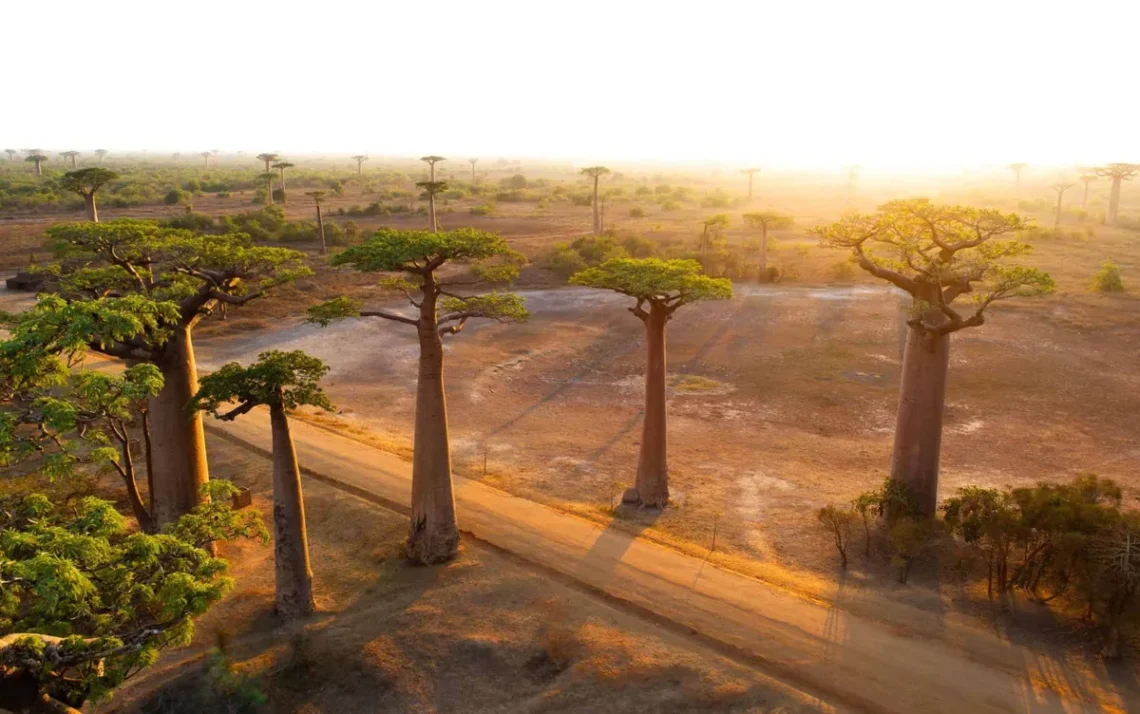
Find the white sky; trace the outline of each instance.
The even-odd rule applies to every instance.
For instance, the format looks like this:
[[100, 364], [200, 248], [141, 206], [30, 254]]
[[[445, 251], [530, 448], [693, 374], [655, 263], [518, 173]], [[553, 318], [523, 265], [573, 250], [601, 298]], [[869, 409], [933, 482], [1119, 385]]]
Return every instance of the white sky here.
[[1140, 0], [941, 0], [720, 1], [716, 0], [544, 0], [258, 1], [0, 0], [0, 144], [13, 148], [193, 151], [363, 152], [375, 155], [538, 156], [583, 160], [708, 160], [773, 167], [832, 168], [856, 162], [869, 168], [946, 169], [1021, 160], [1044, 165], [1140, 160]]

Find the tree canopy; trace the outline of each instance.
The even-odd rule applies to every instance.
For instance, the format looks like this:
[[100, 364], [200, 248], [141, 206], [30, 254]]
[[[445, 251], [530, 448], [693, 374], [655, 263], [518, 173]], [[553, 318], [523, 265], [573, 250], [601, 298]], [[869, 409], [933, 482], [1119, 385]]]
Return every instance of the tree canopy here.
[[111, 170], [97, 167], [91, 167], [65, 173], [59, 180], [60, 187], [85, 197], [93, 194], [102, 186], [110, 181], [118, 179], [120, 175], [116, 172]]
[[[995, 301], [1052, 292], [1055, 283], [1047, 273], [1011, 262], [1033, 250], [1031, 246], [1014, 240], [1001, 240], [1029, 227], [1020, 217], [990, 209], [936, 205], [923, 198], [885, 203], [876, 214], [855, 214], [832, 224], [812, 229], [824, 245], [851, 249], [861, 269], [915, 296], [917, 312], [910, 324], [938, 336], [984, 323], [984, 310]], [[960, 315], [950, 304], [963, 295], [968, 295], [975, 311], [969, 316]]]
[[775, 211], [762, 211], [756, 212], [743, 213], [742, 217], [746, 223], [753, 227], [761, 227], [766, 230], [776, 230], [789, 228], [794, 225], [794, 220], [791, 216]]
[[693, 260], [645, 258], [615, 258], [595, 267], [589, 268], [572, 276], [570, 282], [576, 285], [613, 290], [637, 299], [638, 304], [634, 314], [646, 302], [673, 310], [685, 304], [707, 300], [731, 299], [733, 293], [731, 280], [722, 278], [713, 278], [703, 274], [699, 263]]
[[[220, 419], [231, 420], [259, 405], [279, 406], [289, 411], [307, 405], [331, 411], [332, 405], [318, 382], [330, 370], [322, 361], [301, 351], [286, 352], [274, 350], [260, 353], [256, 362], [247, 367], [231, 362], [201, 379], [199, 391], [192, 403], [191, 409], [207, 411]], [[236, 402], [236, 407], [224, 414], [219, 411], [223, 405]]]

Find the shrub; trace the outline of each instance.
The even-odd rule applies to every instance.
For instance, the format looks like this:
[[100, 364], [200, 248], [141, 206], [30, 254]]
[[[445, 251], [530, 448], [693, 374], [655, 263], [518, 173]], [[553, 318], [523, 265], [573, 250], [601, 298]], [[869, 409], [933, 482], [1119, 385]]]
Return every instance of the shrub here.
[[848, 510], [843, 510], [828, 504], [817, 512], [817, 519], [832, 536], [834, 543], [841, 558], [841, 564], [843, 568], [847, 568], [848, 562], [847, 551], [856, 520], [856, 515]]
[[544, 255], [540, 262], [541, 266], [552, 271], [565, 279], [589, 266], [579, 253], [564, 243], [559, 243]]
[[640, 218], [645, 217], [645, 211], [642, 207], [638, 206], [634, 206], [629, 209], [629, 216], [632, 218]]
[[187, 181], [182, 184], [182, 189], [188, 192], [195, 193], [201, 191], [202, 188], [200, 182], [194, 179], [190, 179], [192, 180]]
[[677, 210], [681, 208], [681, 205], [675, 200], [670, 199], [662, 202], [661, 207], [662, 211], [668, 212]]
[[852, 280], [855, 274], [852, 263], [848, 260], [842, 260], [834, 263], [830, 268], [831, 278], [835, 281], [840, 282], [844, 282]]
[[1118, 266], [1114, 262], [1110, 261], [1105, 263], [1101, 270], [1094, 278], [1092, 286], [1094, 291], [1105, 293], [1119, 293], [1124, 292], [1124, 288]]
[[515, 189], [515, 190], [527, 188], [528, 184], [527, 180], [523, 174], [516, 174], [512, 176], [504, 179], [499, 182], [501, 187], [508, 190]]
[[227, 199], [231, 197], [231, 193], [228, 191], [220, 191], [215, 194], [216, 197], [220, 199]]
[[214, 232], [216, 225], [213, 218], [205, 214], [192, 212], [187, 212], [171, 218], [163, 222], [163, 224], [172, 228], [190, 230], [200, 233], [210, 233]]
[[472, 215], [485, 216], [493, 214], [496, 208], [494, 203], [489, 202], [473, 206], [469, 210]]
[[167, 205], [176, 205], [188, 199], [189, 197], [187, 193], [179, 189], [172, 189], [163, 197], [163, 203]]

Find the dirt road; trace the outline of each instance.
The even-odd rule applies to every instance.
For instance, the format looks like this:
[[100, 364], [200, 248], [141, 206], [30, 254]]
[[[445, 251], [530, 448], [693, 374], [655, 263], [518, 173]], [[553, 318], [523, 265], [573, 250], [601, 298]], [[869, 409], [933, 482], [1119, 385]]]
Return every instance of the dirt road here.
[[[812, 601], [614, 529], [597, 525], [473, 481], [456, 478], [456, 496], [462, 528], [472, 536], [655, 617], [668, 626], [690, 629], [693, 634], [840, 708], [872, 712], [912, 713], [1067, 712], [1140, 711], [1140, 701], [1106, 690], [1106, 673], [1080, 671], [1067, 661], [1048, 657], [978, 630], [947, 621], [939, 637], [918, 636], [902, 627], [861, 619], [841, 609], [842, 586], [831, 604]], [[293, 428], [299, 460], [312, 477], [336, 483], [404, 511], [410, 495], [410, 464], [395, 456], [296, 420]], [[232, 423], [209, 422], [210, 431], [264, 451], [271, 445], [267, 413], [256, 411]]]

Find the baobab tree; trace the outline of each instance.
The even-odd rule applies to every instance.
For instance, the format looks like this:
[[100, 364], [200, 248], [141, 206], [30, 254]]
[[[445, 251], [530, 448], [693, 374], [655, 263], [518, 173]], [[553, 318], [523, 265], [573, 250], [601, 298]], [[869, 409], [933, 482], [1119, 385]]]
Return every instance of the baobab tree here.
[[74, 169], [76, 168], [76, 159], [80, 152], [76, 151], [63, 151], [65, 152], [60, 152], [59, 156], [63, 157], [64, 163], [70, 162], [71, 168]]
[[17, 151], [13, 149], [6, 149], [4, 150], [8, 155], [8, 159], [9, 161], [13, 161]]
[[600, 212], [599, 198], [598, 194], [599, 180], [602, 175], [610, 173], [610, 169], [604, 166], [594, 166], [581, 169], [580, 173], [592, 178], [593, 182], [593, 235], [601, 235], [602, 231]]
[[154, 459], [154, 516], [158, 528], [175, 521], [198, 505], [208, 472], [200, 413], [189, 417], [185, 408], [199, 387], [192, 338], [193, 327], [223, 306], [235, 307], [263, 297], [279, 285], [308, 274], [302, 252], [254, 245], [248, 234], [197, 235], [189, 231], [166, 228], [153, 221], [122, 219], [103, 223], [79, 223], [54, 226], [47, 232], [65, 267], [60, 277], [60, 294], [41, 299], [34, 308], [23, 313], [14, 332], [23, 331], [56, 352], [79, 353], [88, 349], [136, 364], [156, 364], [164, 378], [161, 392], [148, 399]]
[[[298, 462], [287, 414], [304, 405], [331, 411], [332, 405], [318, 383], [330, 370], [322, 361], [301, 351], [282, 352], [275, 350], [261, 353], [254, 364], [244, 367], [237, 363], [229, 363], [202, 379], [200, 388], [191, 404], [193, 410], [205, 411], [222, 420], [232, 420], [258, 406], [269, 407], [272, 438], [272, 473], [276, 612], [280, 617], [291, 618], [311, 614], [315, 609], [302, 486]], [[219, 410], [231, 403], [236, 405], [223, 412]]]
[[476, 165], [479, 160], [478, 158], [469, 158], [468, 161], [471, 165], [472, 186], [475, 186], [476, 182]]
[[60, 180], [60, 186], [65, 189], [77, 193], [84, 199], [88, 220], [94, 222], [99, 222], [95, 196], [99, 188], [108, 182], [119, 178], [119, 174], [111, 170], [98, 167], [90, 167], [84, 169], [67, 172]]
[[441, 193], [447, 190], [448, 185], [445, 181], [429, 181], [417, 182], [416, 186], [421, 188], [428, 194], [429, 206], [429, 215], [430, 229], [433, 233], [438, 231], [438, 226], [436, 216], [436, 196]]
[[256, 156], [257, 159], [264, 162], [265, 166], [265, 173], [270, 173], [271, 163], [278, 161], [280, 157], [274, 153], [263, 153]]
[[98, 164], [103, 164], [108, 151], [104, 149], [98, 149], [93, 152], [98, 157]]
[[[362, 310], [359, 303], [343, 296], [309, 309], [309, 320], [324, 325], [344, 317], [374, 317], [415, 327], [419, 340], [420, 352], [416, 402], [412, 488], [412, 512], [407, 545], [408, 559], [421, 564], [442, 563], [457, 553], [459, 535], [454, 504], [443, 371], [444, 364], [443, 337], [458, 334], [471, 319], [483, 318], [503, 322], [520, 322], [529, 318], [521, 296], [502, 292], [469, 295], [457, 293], [455, 287], [507, 282], [516, 276], [523, 259], [498, 235], [467, 228], [449, 232], [405, 231], [384, 228], [376, 232], [367, 243], [351, 247], [331, 258], [332, 265], [349, 265], [363, 272], [393, 273], [397, 276], [380, 281], [383, 287], [401, 290], [417, 312], [413, 316], [377, 309]], [[438, 274], [447, 264], [467, 264], [470, 268], [469, 275]]]
[[362, 163], [370, 158], [365, 155], [356, 155], [351, 158], [357, 162], [358, 172], [358, 177], [362, 176]]
[[847, 202], [852, 203], [856, 187], [858, 177], [862, 167], [857, 165], [852, 165], [847, 168], [848, 181], [847, 188]]
[[761, 229], [760, 257], [758, 266], [761, 279], [767, 275], [768, 229], [777, 230], [793, 227], [794, 223], [793, 217], [774, 211], [763, 211], [743, 214], [743, 218], [750, 227]]
[[[849, 249], [863, 270], [911, 295], [912, 304], [904, 353], [890, 478], [904, 487], [917, 514], [930, 517], [936, 510], [941, 435], [951, 335], [960, 330], [985, 324], [985, 310], [995, 302], [1015, 297], [1045, 294], [1054, 288], [1051, 277], [1037, 269], [1008, 264], [1007, 260], [1029, 253], [1031, 246], [1003, 238], [1028, 227], [1019, 216], [988, 209], [936, 205], [923, 198], [886, 203], [875, 214], [850, 216], [830, 225], [812, 229], [824, 245]], [[973, 313], [963, 316], [952, 304], [966, 294], [971, 298]]]
[[1068, 183], [1061, 181], [1051, 186], [1057, 193], [1057, 199], [1055, 216], [1054, 233], [1056, 234], [1059, 232], [1062, 215], [1062, 205], [1063, 195], [1067, 190], [1076, 185], [1073, 183]]
[[182, 155], [180, 152], [175, 152], [171, 154], [171, 158], [174, 163], [178, 163], [179, 162]]
[[1111, 179], [1110, 199], [1105, 221], [1107, 225], [1115, 225], [1118, 213], [1121, 188], [1121, 183], [1126, 180], [1130, 180], [1140, 172], [1140, 164], [1120, 163], [1112, 163], [1096, 169], [1097, 176]]
[[320, 254], [327, 254], [327, 247], [321, 207], [321, 203], [326, 195], [325, 191], [316, 190], [316, 191], [307, 192], [306, 195], [310, 196], [314, 201], [316, 208], [316, 212], [319, 242], [320, 244]]
[[261, 180], [266, 182], [267, 198], [268, 203], [272, 205], [275, 203], [273, 195], [273, 181], [276, 176], [277, 175], [270, 171], [261, 174], [257, 177]]
[[435, 163], [447, 160], [443, 157], [434, 155], [422, 157], [420, 160], [429, 165], [429, 182], [435, 182]]
[[49, 160], [47, 156], [43, 154], [38, 150], [31, 150], [24, 161], [34, 163], [34, 171], [37, 176], [42, 176], [42, 163]]
[[1028, 164], [1023, 162], [1010, 163], [1007, 167], [1015, 173], [1015, 191], [1020, 190], [1020, 183], [1022, 171], [1029, 166]]
[[209, 151], [204, 151], [199, 154], [204, 160], [204, 169], [209, 169], [209, 160], [213, 154]]
[[1087, 208], [1089, 189], [1089, 185], [1097, 180], [1097, 175], [1095, 171], [1087, 171], [1083, 172], [1080, 178], [1083, 184], [1083, 194], [1081, 207], [1083, 211]]
[[624, 493], [622, 502], [655, 508], [663, 508], [669, 500], [667, 454], [666, 350], [666, 327], [676, 310], [685, 305], [697, 301], [731, 299], [733, 295], [731, 280], [703, 275], [699, 263], [691, 260], [675, 260], [615, 258], [571, 276], [571, 284], [616, 291], [637, 300], [635, 306], [628, 309], [646, 326], [647, 358], [643, 428], [635, 486]]
[[699, 241], [698, 252], [703, 261], [706, 254], [712, 246], [713, 242], [719, 239], [723, 230], [730, 224], [730, 218], [728, 214], [714, 214], [702, 222], [703, 228]]
[[272, 168], [277, 169], [280, 175], [280, 181], [281, 189], [284, 195], [286, 188], [285, 173], [285, 169], [294, 167], [294, 164], [286, 161], [281, 161], [272, 165]]
[[761, 168], [749, 168], [747, 169], [741, 170], [741, 173], [748, 176], [748, 202], [751, 203], [753, 199], [753, 182], [754, 174], [760, 172]]

